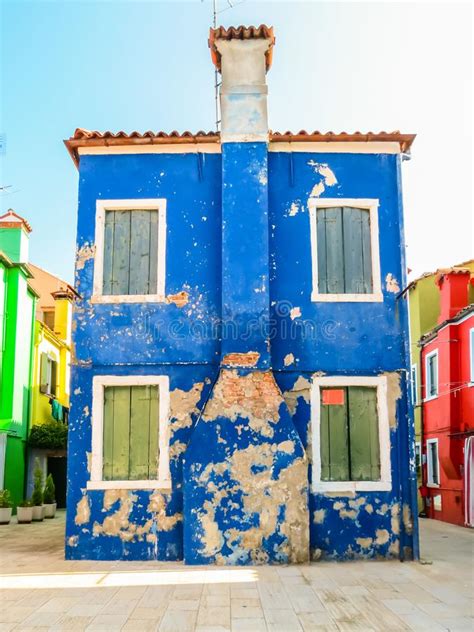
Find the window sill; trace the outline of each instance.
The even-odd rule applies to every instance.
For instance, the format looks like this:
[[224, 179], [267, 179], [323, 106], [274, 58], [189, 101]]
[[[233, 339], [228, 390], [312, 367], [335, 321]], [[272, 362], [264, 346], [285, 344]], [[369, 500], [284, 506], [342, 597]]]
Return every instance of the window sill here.
[[427, 397], [423, 400], [423, 404], [424, 403], [434, 400], [438, 398], [438, 394], [428, 397]]
[[135, 480], [117, 481], [88, 481], [86, 487], [89, 490], [112, 490], [110, 489], [118, 490], [122, 489], [139, 490], [154, 490], [171, 491], [171, 481], [167, 480], [160, 481], [158, 480]]
[[427, 487], [430, 488], [434, 489], [438, 489], [440, 488], [440, 484], [431, 483], [427, 483]]
[[321, 294], [317, 292], [312, 292], [311, 297], [311, 302], [364, 302], [362, 303], [371, 302], [383, 302], [383, 295], [381, 292], [377, 292], [369, 294]]
[[354, 482], [350, 481], [346, 482], [342, 481], [330, 481], [326, 482], [322, 481], [313, 483], [313, 492], [347, 492], [370, 491], [391, 491], [392, 487], [391, 481], [360, 481]]
[[166, 303], [166, 296], [153, 294], [145, 295], [99, 295], [95, 294], [91, 296], [90, 303], [95, 304], [105, 304], [128, 303]]

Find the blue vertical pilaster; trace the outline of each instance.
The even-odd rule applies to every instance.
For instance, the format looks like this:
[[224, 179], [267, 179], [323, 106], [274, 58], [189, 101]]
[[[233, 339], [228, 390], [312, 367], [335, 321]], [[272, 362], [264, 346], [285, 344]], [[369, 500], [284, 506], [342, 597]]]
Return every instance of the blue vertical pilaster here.
[[252, 366], [267, 369], [270, 365], [268, 337], [269, 299], [268, 190], [268, 155], [267, 142], [237, 143], [223, 143], [222, 150], [222, 285], [223, 336], [222, 345], [223, 365], [227, 364], [228, 354], [258, 354], [258, 358]]

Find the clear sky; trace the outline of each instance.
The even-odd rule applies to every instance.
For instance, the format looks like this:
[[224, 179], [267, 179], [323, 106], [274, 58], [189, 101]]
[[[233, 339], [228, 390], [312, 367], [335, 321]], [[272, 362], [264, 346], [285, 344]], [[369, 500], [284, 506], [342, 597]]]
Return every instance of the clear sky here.
[[[268, 76], [270, 127], [275, 130], [365, 131], [396, 130], [418, 134], [412, 150], [412, 160], [403, 166], [408, 264], [415, 274], [460, 262], [473, 256], [472, 190], [472, 10], [470, 3], [248, 2], [220, 13], [218, 22], [227, 25], [266, 23], [275, 27], [276, 41], [273, 66]], [[67, 280], [72, 280], [77, 208], [77, 172], [62, 142], [78, 127], [103, 130], [211, 130], [214, 125], [213, 69], [207, 45], [208, 29], [212, 20], [212, 2], [138, 2], [10, 1], [0, 0], [2, 25], [1, 116], [0, 130], [7, 142], [0, 160], [0, 186], [11, 185], [0, 197], [2, 212], [10, 207], [26, 217], [32, 225], [30, 260]], [[226, 0], [220, 0], [220, 9], [227, 6]]]

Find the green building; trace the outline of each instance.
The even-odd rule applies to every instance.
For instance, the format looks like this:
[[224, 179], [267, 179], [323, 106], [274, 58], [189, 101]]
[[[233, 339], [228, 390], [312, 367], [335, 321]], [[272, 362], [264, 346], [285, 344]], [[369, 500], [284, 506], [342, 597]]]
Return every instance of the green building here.
[[[414, 409], [418, 483], [421, 485], [421, 448], [423, 427], [422, 412], [422, 398], [421, 367], [420, 362], [421, 350], [418, 344], [420, 338], [430, 331], [437, 325], [440, 312], [440, 293], [435, 281], [438, 274], [451, 270], [466, 269], [474, 273], [474, 259], [456, 265], [448, 269], [441, 269], [434, 272], [426, 273], [411, 282], [407, 287], [409, 299], [411, 358], [411, 392]], [[474, 287], [470, 287], [470, 302], [474, 301]], [[419, 509], [423, 510], [423, 503], [419, 495]]]
[[32, 274], [28, 267], [28, 245], [31, 228], [26, 221], [11, 210], [0, 217], [0, 487], [9, 489], [15, 506], [24, 496], [26, 467], [26, 444], [31, 414], [31, 393], [33, 362], [33, 334], [34, 330], [36, 294], [29, 284]]

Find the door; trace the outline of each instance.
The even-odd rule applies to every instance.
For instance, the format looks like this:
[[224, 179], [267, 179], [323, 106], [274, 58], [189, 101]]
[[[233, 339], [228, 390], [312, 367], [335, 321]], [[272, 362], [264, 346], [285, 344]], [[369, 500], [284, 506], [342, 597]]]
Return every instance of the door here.
[[66, 490], [67, 468], [67, 458], [64, 456], [59, 457], [53, 456], [49, 456], [47, 463], [47, 470], [48, 474], [52, 474], [56, 490], [56, 500], [58, 508], [66, 508]]
[[474, 437], [472, 436], [465, 439], [464, 454], [464, 494], [465, 504], [464, 521], [467, 526], [474, 527]]

